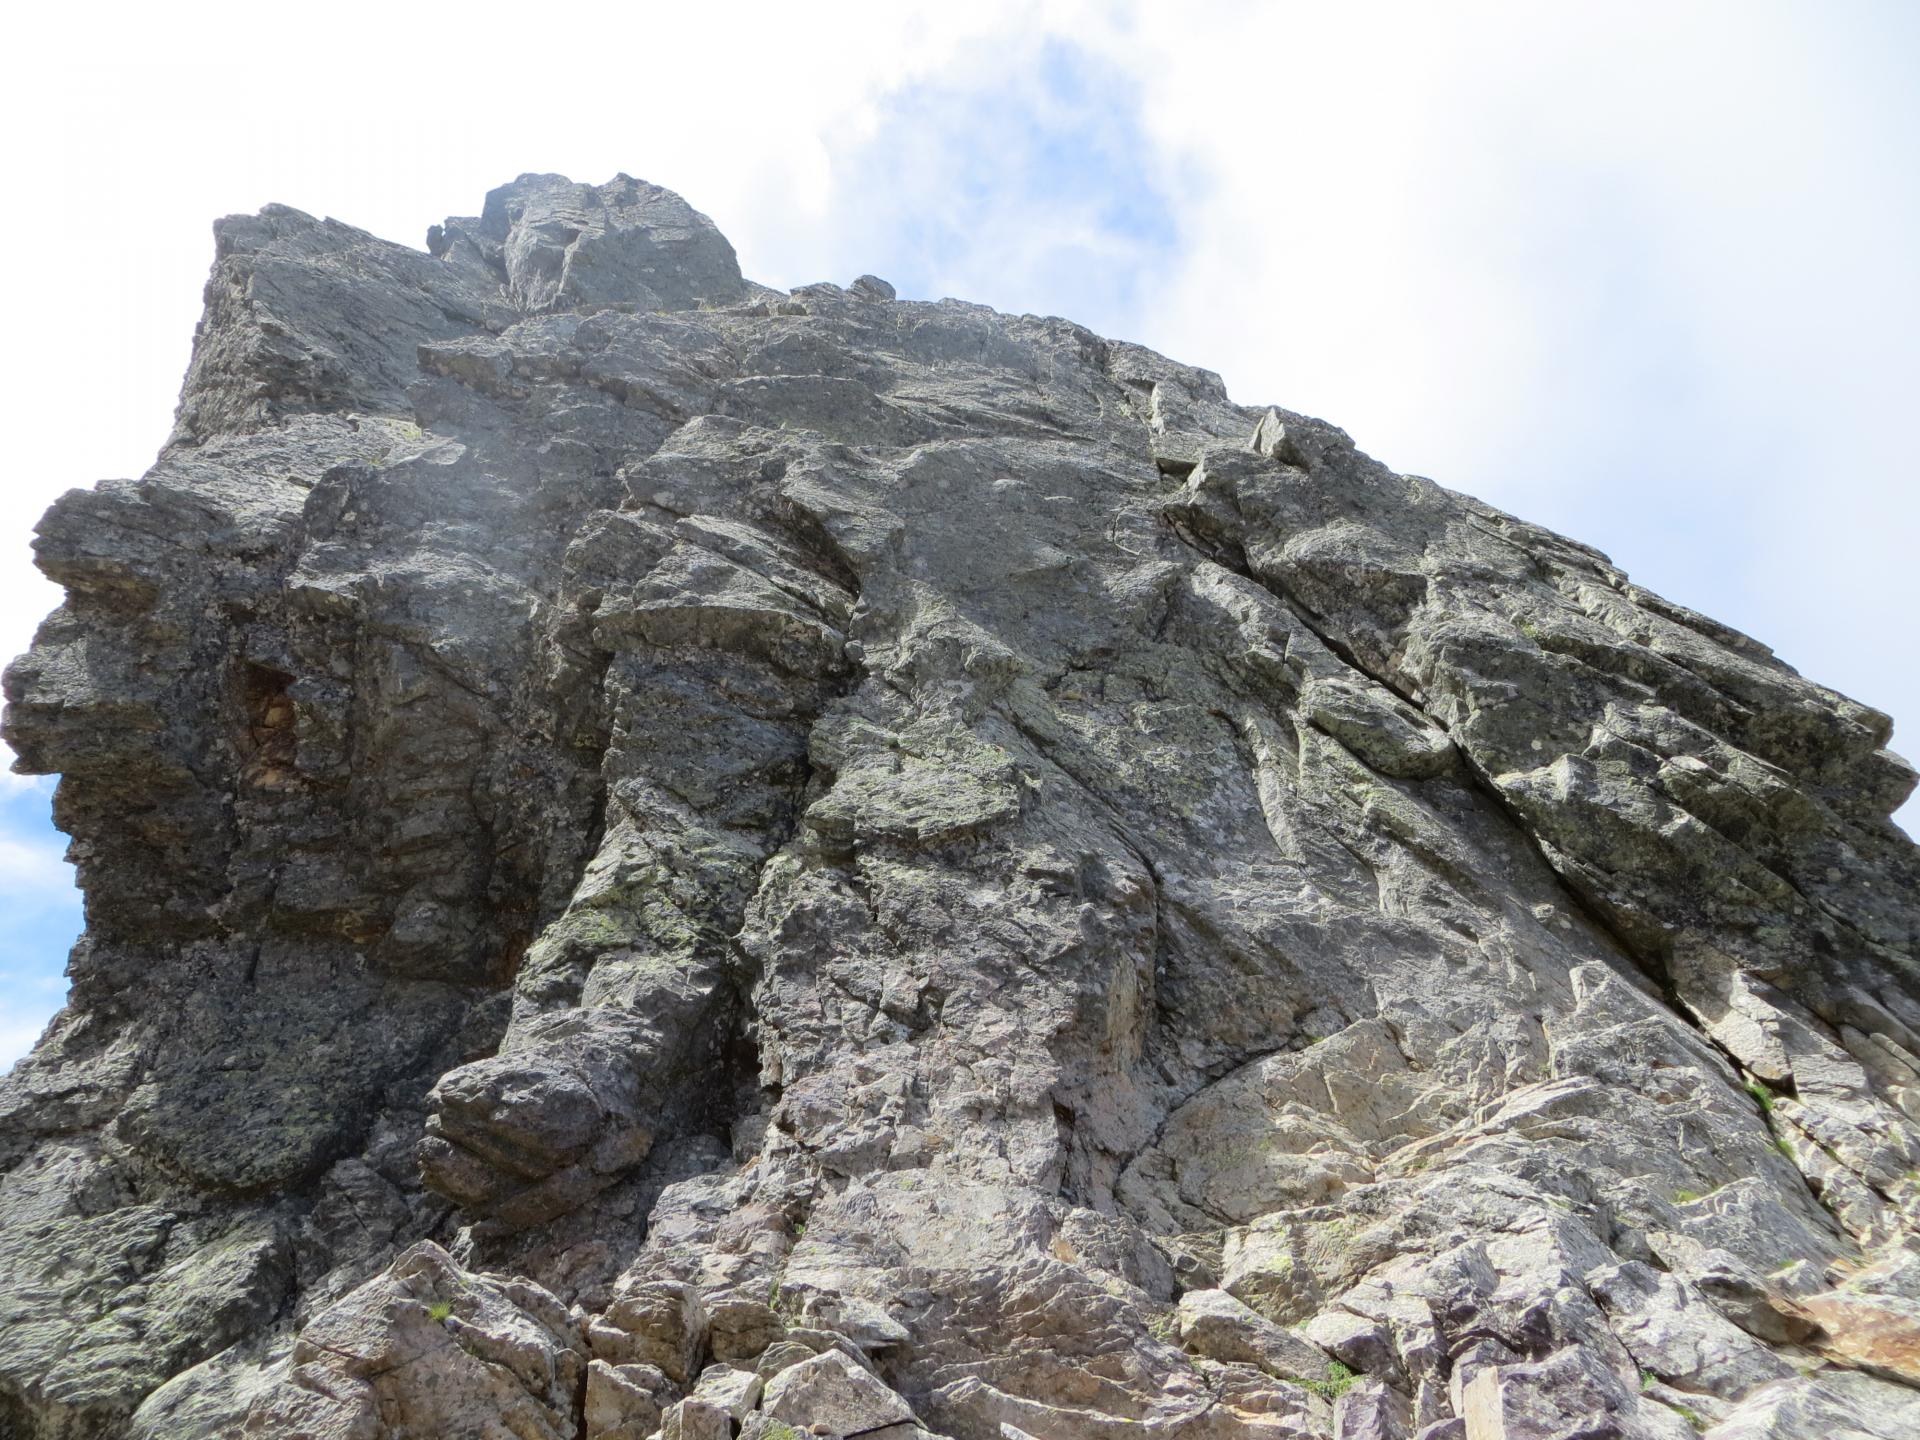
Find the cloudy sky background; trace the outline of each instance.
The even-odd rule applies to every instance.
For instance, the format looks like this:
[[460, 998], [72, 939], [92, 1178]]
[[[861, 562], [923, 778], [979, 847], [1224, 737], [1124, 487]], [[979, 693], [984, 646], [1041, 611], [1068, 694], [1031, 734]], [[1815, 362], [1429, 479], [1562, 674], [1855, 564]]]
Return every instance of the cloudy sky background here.
[[[0, 652], [17, 653], [59, 595], [30, 568], [30, 527], [62, 489], [144, 471], [168, 429], [219, 215], [282, 201], [415, 246], [441, 216], [477, 212], [485, 190], [529, 169], [600, 181], [622, 170], [676, 188], [721, 224], [752, 277], [780, 287], [874, 271], [914, 299], [948, 295], [1067, 317], [1222, 372], [1236, 400], [1280, 403], [1336, 420], [1373, 455], [1600, 546], [1645, 585], [1757, 635], [1803, 671], [1895, 716], [1897, 748], [1920, 755], [1916, 476], [1910, 432], [1920, 378], [1920, 5], [1829, 2], [1188, 4], [867, 5], [554, 8], [489, 17], [484, 7], [335, 4], [318, 10], [201, 3], [18, 21], [0, 92], [11, 205], [0, 239], [12, 326], [0, 358], [10, 466], [0, 490]], [[0, 790], [0, 1067], [25, 1050], [65, 993], [60, 971], [81, 915], [48, 813], [52, 782], [5, 775]]]

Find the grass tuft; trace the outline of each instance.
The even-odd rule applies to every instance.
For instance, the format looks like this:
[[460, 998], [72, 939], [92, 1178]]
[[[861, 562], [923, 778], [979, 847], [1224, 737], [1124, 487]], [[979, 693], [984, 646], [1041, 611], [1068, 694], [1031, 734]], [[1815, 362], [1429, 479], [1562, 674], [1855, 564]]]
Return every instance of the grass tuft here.
[[1330, 1401], [1336, 1400], [1361, 1379], [1360, 1375], [1338, 1360], [1330, 1360], [1328, 1366], [1328, 1379], [1303, 1382], [1306, 1389]]

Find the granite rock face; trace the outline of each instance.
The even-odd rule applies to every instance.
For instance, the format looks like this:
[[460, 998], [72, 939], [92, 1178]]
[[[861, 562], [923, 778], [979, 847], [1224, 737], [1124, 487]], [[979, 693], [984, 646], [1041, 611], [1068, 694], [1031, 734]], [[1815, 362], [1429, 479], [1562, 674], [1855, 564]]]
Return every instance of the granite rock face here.
[[6, 735], [29, 773], [51, 773], [88, 904], [68, 1008], [0, 1088], [0, 1435], [789, 1440], [793, 1435], [1471, 1439], [1920, 1436], [1920, 858], [1888, 817], [1915, 783], [1882, 715], [1803, 679], [1754, 641], [1637, 588], [1600, 554], [1372, 460], [1325, 422], [1230, 402], [1217, 377], [1062, 321], [902, 300], [875, 277], [781, 293], [750, 283], [712, 222], [653, 185], [524, 176], [413, 251], [282, 207], [224, 221], [175, 432], [151, 472], [65, 495], [40, 525], [37, 560], [68, 596], [6, 676]]

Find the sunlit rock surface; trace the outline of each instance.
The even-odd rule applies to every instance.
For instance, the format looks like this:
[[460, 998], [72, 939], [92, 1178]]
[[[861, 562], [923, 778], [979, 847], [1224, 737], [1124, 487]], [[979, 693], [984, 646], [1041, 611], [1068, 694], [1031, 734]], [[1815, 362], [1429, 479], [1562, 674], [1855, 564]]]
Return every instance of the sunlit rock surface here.
[[1884, 716], [1803, 679], [1754, 641], [1637, 588], [1600, 554], [1370, 459], [1328, 423], [1230, 401], [1217, 377], [1061, 321], [901, 299], [874, 277], [781, 293], [749, 282], [711, 221], [653, 185], [523, 176], [414, 251], [283, 207], [224, 221], [175, 432], [149, 474], [68, 493], [40, 525], [37, 560], [68, 596], [6, 678], [6, 735], [28, 772], [52, 773], [89, 908], [68, 1008], [0, 1089], [0, 1436], [789, 1440], [795, 1433], [969, 1440], [1284, 1437], [1474, 1440], [1920, 1436], [1920, 866], [1888, 816], [1914, 784]]

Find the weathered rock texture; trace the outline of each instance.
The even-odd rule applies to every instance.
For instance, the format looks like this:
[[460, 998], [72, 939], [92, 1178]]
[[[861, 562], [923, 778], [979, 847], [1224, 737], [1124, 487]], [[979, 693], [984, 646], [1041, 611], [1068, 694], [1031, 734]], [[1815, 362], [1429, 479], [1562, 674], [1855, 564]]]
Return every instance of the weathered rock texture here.
[[1230, 402], [1217, 377], [1060, 321], [900, 300], [877, 279], [779, 293], [748, 282], [713, 224], [655, 186], [524, 176], [413, 251], [282, 207], [224, 222], [175, 433], [147, 476], [68, 493], [41, 524], [38, 561], [69, 596], [7, 676], [6, 733], [27, 772], [61, 774], [57, 805], [88, 899], [69, 1007], [0, 1090], [0, 1434], [35, 1436], [780, 1440], [797, 1432], [970, 1440], [1281, 1437], [1920, 1436], [1920, 865], [1889, 814], [1914, 785], [1882, 715], [1804, 680], [1755, 642], [1635, 587], [1600, 554], [1371, 460], [1330, 424]]

